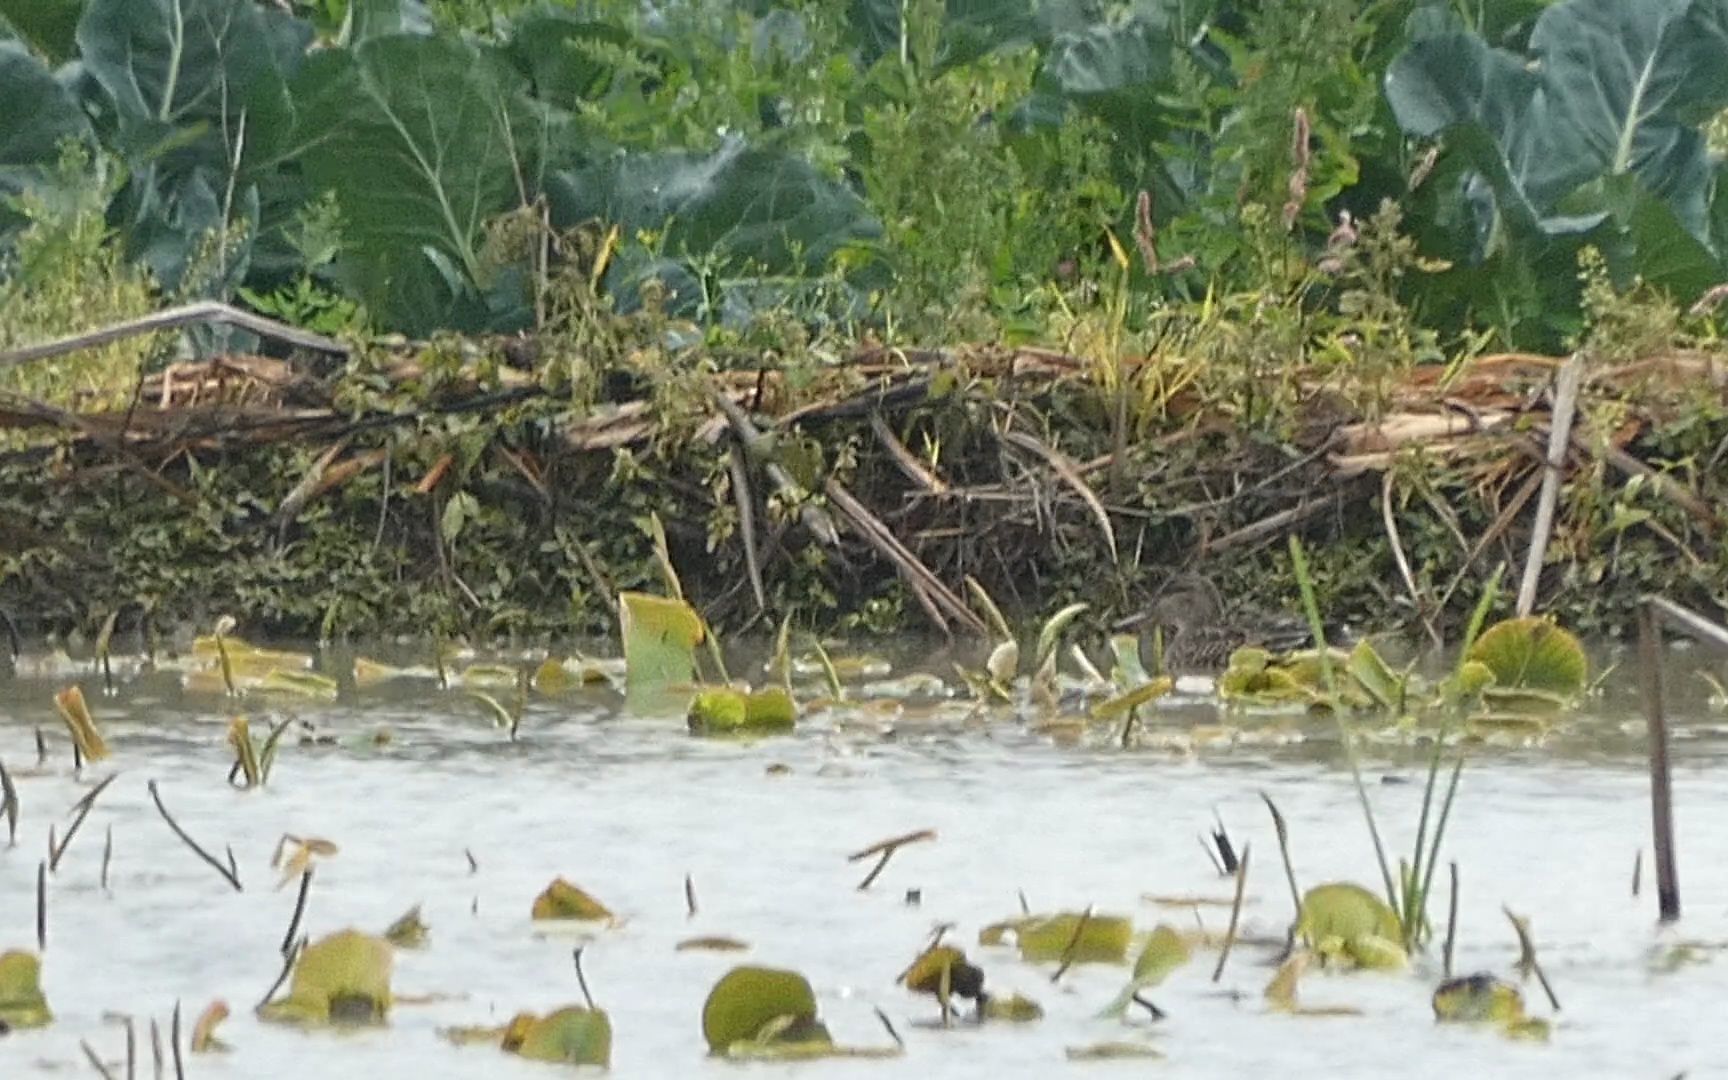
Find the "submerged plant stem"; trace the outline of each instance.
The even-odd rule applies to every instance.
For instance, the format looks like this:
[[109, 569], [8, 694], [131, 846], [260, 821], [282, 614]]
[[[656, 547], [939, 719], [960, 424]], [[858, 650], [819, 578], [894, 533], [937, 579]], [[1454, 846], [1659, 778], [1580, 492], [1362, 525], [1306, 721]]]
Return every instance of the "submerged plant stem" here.
[[147, 785], [150, 794], [161, 816], [178, 837], [202, 860], [214, 869], [238, 892], [243, 891], [241, 883], [232, 865], [232, 852], [229, 850], [230, 866], [225, 866], [194, 840], [172, 817], [160, 797], [156, 780], [150, 780]]
[[1238, 863], [1236, 873], [1236, 884], [1230, 917], [1225, 938], [1212, 977], [1214, 983], [1220, 981], [1237, 935], [1238, 926], [1245, 893], [1245, 885], [1248, 873], [1251, 850], [1251, 844], [1245, 842]]

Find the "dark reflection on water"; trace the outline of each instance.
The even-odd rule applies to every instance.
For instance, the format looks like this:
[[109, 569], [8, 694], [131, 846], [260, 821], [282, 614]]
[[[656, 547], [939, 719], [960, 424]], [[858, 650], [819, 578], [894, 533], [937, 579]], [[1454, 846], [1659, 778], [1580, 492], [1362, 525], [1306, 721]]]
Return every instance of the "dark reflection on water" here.
[[[1289, 900], [1259, 792], [1271, 794], [1288, 818], [1296, 872], [1305, 884], [1348, 878], [1377, 889], [1378, 873], [1332, 723], [1301, 718], [1230, 719], [1238, 730], [1222, 742], [1200, 737], [1220, 716], [1192, 702], [1158, 712], [1138, 749], [1122, 751], [1109, 731], [1079, 734], [1005, 714], [981, 721], [956, 702], [892, 715], [813, 714], [793, 736], [740, 743], [691, 739], [679, 720], [623, 716], [609, 690], [532, 703], [512, 745], [472, 698], [424, 683], [382, 684], [333, 704], [246, 703], [256, 727], [288, 715], [336, 745], [286, 747], [267, 790], [227, 788], [226, 703], [185, 693], [169, 677], [141, 677], [104, 699], [98, 678], [79, 677], [113, 745], [114, 759], [74, 780], [50, 699], [69, 674], [0, 682], [0, 757], [16, 776], [23, 805], [19, 847], [0, 852], [0, 948], [33, 944], [35, 875], [50, 821], [63, 835], [68, 808], [95, 778], [120, 770], [52, 879], [45, 985], [59, 1021], [46, 1031], [4, 1037], [0, 1076], [84, 1071], [80, 1038], [117, 1059], [124, 1037], [104, 1013], [165, 1017], [176, 998], [193, 1014], [214, 997], [230, 1002], [232, 1059], [195, 1062], [194, 1074], [464, 1077], [550, 1075], [483, 1047], [453, 1048], [436, 1035], [443, 1025], [501, 1023], [520, 1008], [544, 1011], [580, 999], [568, 966], [573, 934], [530, 925], [528, 902], [556, 874], [583, 884], [624, 917], [589, 943], [583, 965], [615, 1025], [615, 1076], [735, 1076], [704, 1056], [696, 1018], [708, 986], [740, 957], [673, 951], [684, 936], [727, 933], [753, 943], [748, 961], [798, 967], [812, 978], [831, 1029], [848, 1044], [883, 1045], [874, 1006], [890, 1014], [910, 1045], [903, 1061], [806, 1066], [809, 1075], [1031, 1078], [1090, 1067], [1066, 1064], [1065, 1046], [1147, 1037], [1166, 1055], [1160, 1075], [1485, 1075], [1700, 1076], [1728, 1058], [1728, 1034], [1702, 1019], [1728, 994], [1728, 954], [1708, 947], [1674, 955], [1675, 942], [1728, 940], [1728, 789], [1718, 781], [1728, 729], [1690, 655], [1670, 656], [1685, 922], [1657, 933], [1646, 858], [1644, 896], [1629, 896], [1634, 854], [1648, 845], [1648, 805], [1634, 671], [1623, 661], [1597, 699], [1538, 743], [1473, 748], [1443, 855], [1462, 869], [1459, 966], [1508, 974], [1517, 949], [1500, 904], [1530, 916], [1564, 1010], [1548, 1047], [1433, 1025], [1427, 999], [1438, 977], [1426, 960], [1413, 976], [1310, 974], [1301, 987], [1305, 1004], [1356, 1006], [1363, 1016], [1310, 1020], [1267, 1013], [1259, 993], [1273, 970], [1266, 950], [1241, 948], [1216, 988], [1207, 951], [1155, 994], [1170, 1017], [1153, 1031], [1091, 1018], [1120, 985], [1123, 970], [1082, 966], [1053, 988], [1048, 972], [974, 943], [978, 927], [1016, 913], [1021, 889], [1036, 910], [1096, 908], [1187, 928], [1196, 916], [1148, 903], [1145, 894], [1228, 896], [1195, 841], [1219, 817], [1254, 853], [1245, 930], [1276, 937], [1289, 919]], [[423, 903], [432, 947], [398, 955], [397, 992], [458, 997], [396, 1007], [389, 1029], [346, 1036], [307, 1036], [254, 1022], [250, 1008], [275, 976], [294, 887], [278, 890], [268, 856], [282, 833], [329, 838], [341, 851], [318, 867], [305, 924], [316, 935], [351, 925], [378, 931], [413, 903]], [[931, 1032], [911, 1023], [933, 1011], [891, 984], [935, 923], [948, 921], [997, 990], [1017, 989], [1042, 1002], [1049, 1016], [1027, 1028]], [[1380, 826], [1395, 857], [1408, 856], [1422, 793], [1425, 747], [1370, 734], [1362, 753]], [[144, 788], [153, 777], [181, 823], [215, 851], [232, 844], [247, 891], [236, 895], [167, 832]], [[869, 893], [844, 855], [884, 836], [934, 827], [938, 842], [904, 850]], [[97, 887], [107, 828], [115, 851], [108, 892]], [[53, 760], [36, 770], [32, 726], [47, 733]], [[694, 878], [701, 914], [685, 918], [684, 874]]]

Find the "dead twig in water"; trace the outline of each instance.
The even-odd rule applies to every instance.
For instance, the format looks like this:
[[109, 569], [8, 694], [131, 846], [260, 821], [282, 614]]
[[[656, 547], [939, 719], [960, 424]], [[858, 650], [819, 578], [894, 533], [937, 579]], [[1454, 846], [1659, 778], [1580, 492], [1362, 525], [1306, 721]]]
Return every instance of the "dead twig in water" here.
[[1631, 879], [1631, 896], [1636, 899], [1641, 893], [1641, 882], [1643, 859], [1642, 847], [1635, 854], [1634, 866]]
[[582, 967], [582, 960], [583, 946], [578, 946], [573, 949], [573, 963], [578, 983], [588, 1008], [593, 1011], [597, 1008], [590, 992]]
[[1663, 670], [1656, 610], [1648, 599], [1639, 611], [1640, 678], [1648, 736], [1653, 838], [1660, 921], [1666, 923], [1676, 921], [1680, 914], [1673, 818], [1669, 741], [1664, 704]]
[[1503, 904], [1502, 910], [1511, 923], [1518, 937], [1520, 948], [1520, 956], [1515, 965], [1526, 978], [1533, 973], [1537, 978], [1554, 1012], [1561, 1012], [1561, 1006], [1537, 957], [1535, 946], [1527, 918], [1515, 914]]
[[904, 1050], [905, 1044], [886, 1013], [879, 1006], [874, 1008], [877, 1017], [898, 1048]]
[[686, 873], [684, 880], [684, 888], [687, 910], [687, 918], [694, 918], [698, 912], [698, 905], [691, 873]]
[[1260, 796], [1267, 807], [1272, 817], [1295, 913], [1293, 919], [1299, 919], [1301, 915], [1301, 895], [1294, 872], [1289, 850], [1287, 825], [1279, 809], [1267, 793], [1261, 790]]
[[884, 840], [852, 854], [847, 857], [847, 862], [856, 862], [878, 854], [879, 860], [866, 877], [857, 887], [858, 891], [866, 891], [884, 869], [895, 852], [901, 847], [911, 843], [936, 840], [936, 832], [931, 829], [923, 829]]
[[100, 888], [106, 892], [109, 887], [109, 875], [113, 851], [113, 831], [112, 824], [107, 826], [100, 875]]
[[287, 955], [293, 947], [296, 933], [300, 925], [308, 898], [309, 890], [312, 882], [314, 867], [309, 864], [302, 873], [296, 901], [288, 926], [279, 948], [280, 954]]
[[80, 1046], [87, 1059], [99, 1075], [109, 1080], [115, 1080], [113, 1075], [87, 1041], [80, 1039]]
[[73, 810], [75, 815], [65, 835], [51, 852], [49, 866], [50, 872], [57, 872], [58, 864], [72, 840], [87, 817], [97, 798], [120, 774], [115, 772], [104, 779], [74, 805]]
[[[299, 956], [309, 944], [309, 937], [303, 935], [285, 955], [283, 965], [278, 975], [258, 1004], [257, 1008], [262, 1008], [274, 998], [277, 992], [287, 980]], [[177, 1002], [175, 1017], [174, 1038], [177, 1067], [179, 1052], [178, 1046], [179, 1006]]]
[[1572, 424], [1583, 379], [1584, 355], [1580, 352], [1568, 357], [1557, 375], [1555, 397], [1550, 417], [1548, 450], [1544, 463], [1544, 473], [1531, 540], [1516, 605], [1518, 617], [1529, 616], [1534, 609], [1541, 571], [1553, 527]]
[[1460, 892], [1460, 880], [1457, 861], [1453, 861], [1449, 863], [1450, 875], [1450, 887], [1447, 932], [1443, 949], [1443, 976], [1449, 979], [1452, 975]]
[[1245, 885], [1250, 862], [1251, 844], [1244, 843], [1237, 868], [1235, 893], [1225, 938], [1211, 979], [1215, 983], [1220, 981], [1236, 938], [1241, 910], [1245, 894]]
[[175, 1070], [176, 1080], [184, 1080], [184, 1070], [182, 1057], [180, 1032], [181, 1026], [181, 1003], [177, 1000], [175, 1004], [172, 1016], [170, 1037], [172, 1054]]
[[228, 851], [230, 866], [225, 866], [194, 840], [173, 818], [160, 797], [156, 780], [149, 780], [147, 788], [161, 816], [178, 837], [202, 860], [214, 869], [238, 892], [244, 891], [233, 865], [232, 849]]
[[45, 952], [47, 935], [47, 863], [44, 861], [39, 864], [37, 879], [37, 906], [36, 929], [38, 945], [38, 952]]
[[20, 802], [17, 790], [3, 763], [0, 761], [0, 814], [4, 815], [7, 821], [9, 837], [8, 846], [15, 847], [18, 818], [20, 811]]

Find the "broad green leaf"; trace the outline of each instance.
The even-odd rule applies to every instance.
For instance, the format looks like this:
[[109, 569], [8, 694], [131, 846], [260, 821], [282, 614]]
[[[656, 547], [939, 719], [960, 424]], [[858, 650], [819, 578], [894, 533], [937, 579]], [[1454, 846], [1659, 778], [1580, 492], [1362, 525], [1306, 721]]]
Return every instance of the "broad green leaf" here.
[[395, 34], [430, 34], [435, 27], [426, 0], [347, 0], [347, 21], [342, 36], [342, 44], [352, 47], [372, 38]]
[[530, 79], [536, 98], [573, 111], [602, 100], [619, 74], [635, 64], [647, 65], [648, 61], [636, 57], [634, 32], [618, 23], [582, 17], [576, 10], [541, 4], [519, 15], [511, 24], [505, 46], [506, 56]]
[[19, 950], [10, 950], [0, 955], [0, 1024], [14, 1029], [46, 1026], [53, 1018], [40, 986], [41, 961], [36, 955]]
[[[61, 154], [61, 141], [69, 139], [87, 142], [93, 137], [90, 125], [73, 92], [53, 76], [46, 66], [18, 42], [0, 40], [0, 100], [8, 103], [0, 112], [0, 197], [11, 196], [52, 179]], [[0, 208], [0, 223], [11, 212]]]
[[817, 1019], [817, 1006], [810, 984], [802, 975], [792, 971], [742, 965], [731, 970], [716, 983], [704, 1003], [702, 1015], [703, 1035], [712, 1053], [724, 1054], [737, 1044], [756, 1041], [773, 1025], [789, 1020], [791, 1025], [783, 1029], [798, 1036], [791, 1041], [808, 1041], [831, 1046], [831, 1041]]
[[1367, 968], [1394, 968], [1404, 966], [1405, 955], [1401, 946], [1402, 932], [1397, 916], [1385, 902], [1370, 891], [1352, 883], [1331, 883], [1310, 888], [1303, 898], [1297, 931], [1317, 954], [1328, 959], [1343, 959]]
[[619, 604], [627, 693], [633, 696], [654, 694], [692, 683], [695, 676], [695, 649], [704, 639], [703, 623], [693, 609], [685, 602], [639, 593], [626, 592], [619, 595]]
[[347, 929], [328, 936], [304, 948], [295, 964], [287, 999], [260, 1005], [259, 1014], [263, 1019], [311, 1025], [331, 1024], [376, 1024], [384, 1022], [392, 1003], [390, 982], [394, 951], [383, 938]]
[[476, 328], [504, 315], [509, 297], [494, 291], [480, 252], [484, 228], [492, 217], [517, 205], [537, 184], [553, 133], [551, 116], [528, 99], [526, 82], [491, 51], [455, 35], [374, 37], [349, 50], [327, 50], [311, 56], [292, 84], [298, 118], [282, 156], [299, 161], [313, 190], [333, 190], [342, 213], [344, 246], [336, 268], [349, 289], [387, 326], [417, 334], [445, 326]]
[[1368, 640], [1364, 639], [1355, 646], [1350, 655], [1346, 670], [1352, 678], [1382, 709], [1396, 710], [1404, 708], [1407, 689], [1407, 676], [1394, 672]]
[[584, 890], [559, 877], [555, 880], [534, 900], [531, 911], [531, 918], [537, 920], [570, 920], [593, 921], [608, 920], [612, 918], [612, 911]]
[[[71, 59], [74, 51], [76, 29], [85, 0], [0, 0], [0, 32], [9, 27], [29, 49], [56, 65]], [[16, 99], [0, 98], [9, 102]]]
[[534, 1061], [609, 1067], [612, 1036], [612, 1030], [608, 1014], [603, 1010], [569, 1005], [540, 1018], [524, 1013], [513, 1020], [506, 1033], [502, 1048]]
[[[618, 154], [587, 167], [555, 173], [546, 183], [555, 225], [565, 228], [593, 220], [620, 225], [628, 238], [647, 230], [658, 232], [658, 246], [668, 260], [697, 259], [725, 269], [795, 275], [821, 274], [840, 250], [874, 241], [882, 229], [863, 202], [847, 187], [819, 173], [808, 161], [782, 151], [750, 147], [738, 138], [729, 138], [712, 152], [638, 152]], [[607, 276], [608, 286], [626, 306], [634, 303], [639, 283], [660, 275], [676, 292], [681, 279], [693, 288], [694, 279], [664, 274], [665, 262], [627, 251], [615, 260]], [[670, 310], [689, 311], [701, 298], [682, 294], [668, 298]]]
[[1520, 691], [1550, 696], [1561, 702], [1574, 698], [1583, 691], [1588, 682], [1588, 663], [1582, 647], [1576, 637], [1556, 624], [1551, 618], [1532, 616], [1502, 621], [1483, 632], [1471, 648], [1469, 659], [1485, 665], [1494, 675], [1494, 692]]

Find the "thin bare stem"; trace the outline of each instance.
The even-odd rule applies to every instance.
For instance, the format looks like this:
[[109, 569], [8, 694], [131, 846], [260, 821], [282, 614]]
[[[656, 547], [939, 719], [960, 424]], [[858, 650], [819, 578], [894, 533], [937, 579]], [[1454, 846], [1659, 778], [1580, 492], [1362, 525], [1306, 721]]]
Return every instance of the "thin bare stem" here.
[[196, 855], [220, 874], [237, 892], [243, 891], [241, 883], [232, 865], [232, 852], [229, 850], [230, 866], [225, 866], [194, 840], [172, 817], [160, 797], [156, 780], [150, 780], [147, 785], [150, 794], [160, 814], [174, 832]]
[[1080, 942], [1093, 914], [1093, 906], [1089, 904], [1077, 922], [1070, 939], [1064, 948], [1059, 965], [1051, 979], [1052, 984], [1058, 982], [1072, 964]]
[[1443, 975], [1449, 979], [1452, 975], [1460, 892], [1460, 880], [1457, 861], [1453, 861], [1449, 864], [1450, 874], [1450, 887], [1447, 930], [1443, 952]]
[[309, 890], [312, 882], [314, 867], [309, 864], [302, 873], [296, 901], [289, 924], [279, 947], [279, 952], [286, 957], [292, 949], [295, 937], [300, 925], [308, 898]]
[[1251, 850], [1251, 844], [1245, 843], [1237, 867], [1235, 892], [1229, 921], [1224, 942], [1211, 979], [1215, 983], [1220, 981], [1236, 938], [1241, 910], [1243, 904]]
[[1647, 601], [1639, 611], [1639, 651], [1644, 710], [1648, 729], [1653, 839], [1660, 922], [1669, 923], [1679, 919], [1681, 909], [1677, 876], [1669, 740], [1664, 704], [1663, 669], [1656, 615]]

